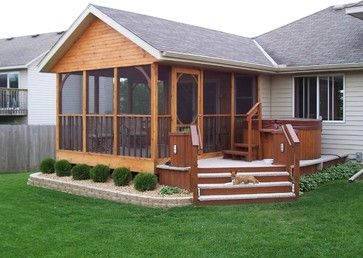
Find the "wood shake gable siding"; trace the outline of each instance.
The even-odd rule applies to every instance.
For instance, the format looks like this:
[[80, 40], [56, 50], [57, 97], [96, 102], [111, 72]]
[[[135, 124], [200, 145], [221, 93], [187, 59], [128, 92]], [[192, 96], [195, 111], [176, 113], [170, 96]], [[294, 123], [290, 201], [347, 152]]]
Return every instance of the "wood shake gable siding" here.
[[138, 46], [114, 29], [97, 18], [83, 33], [79, 38], [59, 61], [55, 65], [52, 69], [52, 71], [57, 73], [75, 71], [107, 68], [123, 66], [128, 66], [148, 64], [152, 63], [157, 60], [144, 50]]
[[[335, 154], [339, 155], [355, 153], [359, 151], [363, 152], [363, 71], [354, 72], [334, 73], [332, 74], [345, 74], [345, 121], [331, 122], [323, 122], [322, 141], [322, 154]], [[289, 118], [293, 117], [294, 102], [293, 99], [293, 75], [279, 75], [281, 76], [276, 76], [271, 79], [271, 118]]]

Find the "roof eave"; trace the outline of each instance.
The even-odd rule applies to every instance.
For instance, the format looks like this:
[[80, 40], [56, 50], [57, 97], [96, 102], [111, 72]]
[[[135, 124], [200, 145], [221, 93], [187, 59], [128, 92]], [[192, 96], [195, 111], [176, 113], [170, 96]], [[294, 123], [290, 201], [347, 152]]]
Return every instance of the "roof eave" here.
[[319, 65], [301, 66], [293, 66], [289, 67], [277, 68], [277, 72], [280, 73], [284, 73], [286, 74], [291, 73], [312, 72], [326, 72], [345, 71], [362, 70], [363, 68], [363, 62], [361, 63], [356, 63], [336, 64]]
[[346, 15], [347, 14], [353, 16], [359, 19], [363, 20], [363, 5], [356, 5], [358, 6], [353, 6], [345, 8]]
[[167, 61], [184, 62], [196, 64], [207, 65], [234, 69], [245, 70], [260, 72], [268, 73], [272, 73], [276, 72], [276, 68], [271, 66], [256, 64], [237, 61], [205, 56], [199, 55], [189, 54], [170, 51], [163, 51], [161, 54], [162, 56], [159, 61]]

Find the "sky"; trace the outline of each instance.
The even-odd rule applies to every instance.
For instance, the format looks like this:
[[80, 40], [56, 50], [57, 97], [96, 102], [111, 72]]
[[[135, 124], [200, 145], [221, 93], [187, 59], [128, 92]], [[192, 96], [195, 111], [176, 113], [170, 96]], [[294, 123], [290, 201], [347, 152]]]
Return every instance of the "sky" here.
[[279, 27], [333, 5], [339, 5], [359, 1], [357, 0], [245, 0], [186, 0], [180, 1], [162, 0], [43, 0], [1, 0], [0, 5], [1, 12], [0, 19], [0, 38], [4, 38], [50, 32], [64, 31], [69, 28], [72, 23], [90, 3], [149, 15], [208, 28], [248, 37], [256, 36]]

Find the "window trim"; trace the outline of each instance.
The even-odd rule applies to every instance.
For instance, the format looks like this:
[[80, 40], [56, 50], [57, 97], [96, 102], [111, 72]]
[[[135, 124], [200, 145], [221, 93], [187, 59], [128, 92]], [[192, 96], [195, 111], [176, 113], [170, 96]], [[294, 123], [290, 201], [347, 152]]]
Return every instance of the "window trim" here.
[[0, 74], [6, 74], [7, 76], [7, 85], [6, 89], [10, 89], [10, 84], [9, 77], [8, 75], [12, 74], [16, 74], [18, 77], [18, 88], [16, 89], [21, 89], [20, 77], [20, 73], [19, 71], [16, 71], [12, 72], [0, 72]]
[[343, 73], [336, 73], [332, 74], [306, 74], [302, 75], [292, 76], [292, 115], [295, 119], [295, 78], [308, 77], [316, 77], [317, 79], [317, 115], [316, 119], [320, 119], [320, 77], [331, 77], [342, 76], [343, 80], [343, 119], [341, 120], [322, 120], [323, 124], [342, 124], [346, 123], [346, 81], [345, 74]]

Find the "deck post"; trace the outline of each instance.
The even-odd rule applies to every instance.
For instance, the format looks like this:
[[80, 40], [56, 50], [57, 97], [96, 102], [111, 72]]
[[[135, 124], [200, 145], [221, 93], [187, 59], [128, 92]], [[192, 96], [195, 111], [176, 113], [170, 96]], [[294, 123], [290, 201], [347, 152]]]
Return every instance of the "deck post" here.
[[87, 72], [85, 71], [83, 71], [82, 90], [82, 129], [83, 127], [82, 134], [82, 151], [85, 152], [87, 151], [87, 123], [86, 119], [87, 105]]
[[56, 150], [57, 152], [60, 148], [60, 121], [59, 123], [60, 118], [61, 102], [61, 76], [58, 72], [56, 75], [56, 133], [55, 131], [56, 137]]
[[113, 155], [118, 155], [118, 134], [119, 136], [118, 129], [119, 131], [118, 123], [118, 119], [117, 114], [118, 116], [119, 98], [118, 99], [119, 94], [118, 75], [118, 68], [114, 68], [114, 80], [113, 99], [113, 135]]
[[171, 71], [171, 132], [176, 132], [177, 128], [177, 113], [176, 106], [177, 100], [176, 101], [177, 88], [176, 90], [177, 84], [177, 75], [175, 66], [172, 66]]
[[154, 162], [155, 165], [158, 157], [158, 65], [157, 63], [153, 63], [152, 65], [151, 63], [151, 77], [150, 81], [151, 85], [150, 84], [151, 94], [151, 102], [150, 100], [151, 105], [150, 109], [151, 113], [151, 158]]
[[[201, 68], [198, 80], [198, 123], [199, 133], [199, 137], [203, 142], [204, 128], [204, 115], [203, 117], [204, 111], [203, 103], [204, 99], [204, 86], [203, 88], [204, 82], [204, 70], [202, 69]], [[200, 154], [204, 153], [203, 152], [203, 149], [200, 149], [201, 153]]]
[[199, 143], [200, 139], [198, 135], [197, 125], [191, 125], [190, 128], [190, 132], [192, 148], [191, 158], [190, 179], [190, 189], [192, 190], [193, 194], [193, 203], [196, 204], [198, 203], [198, 199], [199, 195], [198, 190], [198, 155]]
[[231, 76], [231, 97], [230, 101], [231, 105], [230, 107], [231, 119], [231, 127], [230, 129], [231, 133], [230, 137], [231, 137], [230, 141], [231, 139], [230, 145], [231, 143], [231, 149], [234, 150], [235, 136], [235, 75], [232, 71]]

